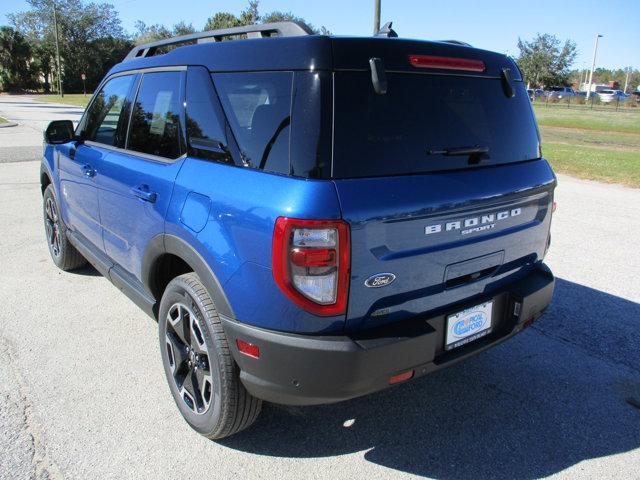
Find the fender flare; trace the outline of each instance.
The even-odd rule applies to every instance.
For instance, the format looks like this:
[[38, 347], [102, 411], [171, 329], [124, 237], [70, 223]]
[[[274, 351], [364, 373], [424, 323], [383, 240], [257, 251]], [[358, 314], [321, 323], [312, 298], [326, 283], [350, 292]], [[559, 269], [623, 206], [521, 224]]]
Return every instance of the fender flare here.
[[41, 162], [40, 166], [40, 170], [39, 181], [42, 188], [42, 179], [43, 175], [47, 176], [51, 185], [53, 185], [54, 190], [57, 196], [57, 190], [52, 172], [50, 170], [49, 165], [44, 158]]
[[[216, 276], [201, 255], [189, 244], [179, 237], [169, 234], [160, 234], [153, 238], [147, 246], [142, 260], [141, 271], [141, 278], [147, 290], [151, 291], [156, 262], [163, 254], [171, 254], [180, 258], [190, 266], [199, 277], [213, 301], [218, 314], [234, 320], [235, 316], [221, 284]], [[158, 306], [160, 299], [156, 299]]]

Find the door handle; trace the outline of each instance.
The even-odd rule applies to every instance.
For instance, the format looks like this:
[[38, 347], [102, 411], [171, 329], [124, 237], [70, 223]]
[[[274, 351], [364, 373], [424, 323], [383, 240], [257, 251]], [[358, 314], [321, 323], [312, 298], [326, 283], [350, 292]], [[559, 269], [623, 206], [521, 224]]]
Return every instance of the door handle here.
[[153, 203], [157, 200], [157, 193], [149, 190], [149, 186], [145, 184], [135, 187], [131, 189], [132, 194], [141, 199], [148, 202]]
[[82, 166], [82, 171], [85, 176], [91, 178], [95, 176], [96, 172], [89, 164], [86, 164]]

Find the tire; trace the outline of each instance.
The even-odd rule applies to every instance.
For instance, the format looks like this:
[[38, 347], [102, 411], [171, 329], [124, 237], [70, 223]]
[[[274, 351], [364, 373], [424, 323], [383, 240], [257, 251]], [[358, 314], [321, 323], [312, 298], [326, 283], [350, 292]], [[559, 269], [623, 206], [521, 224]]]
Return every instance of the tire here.
[[70, 271], [78, 268], [86, 264], [86, 260], [73, 246], [69, 241], [67, 237], [67, 228], [60, 215], [59, 205], [56, 199], [52, 185], [48, 185], [43, 194], [43, 210], [45, 233], [50, 254], [55, 265], [63, 271]]
[[220, 439], [234, 434], [250, 426], [257, 418], [261, 410], [262, 401], [250, 395], [240, 381], [238, 367], [231, 355], [227, 339], [212, 300], [196, 273], [187, 273], [173, 279], [166, 288], [162, 297], [159, 313], [159, 342], [165, 372], [173, 398], [186, 422], [195, 430], [209, 439]]

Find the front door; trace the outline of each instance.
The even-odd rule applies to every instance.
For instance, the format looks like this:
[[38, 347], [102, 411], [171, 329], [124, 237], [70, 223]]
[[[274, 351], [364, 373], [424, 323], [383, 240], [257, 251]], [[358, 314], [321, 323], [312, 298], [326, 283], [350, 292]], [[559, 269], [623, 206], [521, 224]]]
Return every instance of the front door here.
[[126, 114], [123, 114], [126, 99], [133, 84], [134, 75], [117, 76], [108, 81], [94, 98], [81, 121], [79, 128], [81, 141], [72, 143], [60, 149], [59, 168], [61, 198], [63, 218], [67, 226], [79, 233], [96, 246], [99, 250], [103, 252], [102, 232], [100, 221], [97, 184], [103, 163], [110, 153], [109, 147], [117, 145], [126, 121]]

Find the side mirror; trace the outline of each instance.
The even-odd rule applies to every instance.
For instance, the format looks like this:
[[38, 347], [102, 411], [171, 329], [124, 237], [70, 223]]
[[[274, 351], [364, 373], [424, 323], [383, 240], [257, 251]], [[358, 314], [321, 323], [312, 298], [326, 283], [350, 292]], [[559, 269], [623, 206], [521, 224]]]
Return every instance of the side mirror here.
[[46, 143], [51, 144], [62, 144], [70, 142], [74, 139], [74, 129], [73, 122], [69, 120], [59, 120], [55, 121], [52, 121], [47, 127], [44, 135]]

